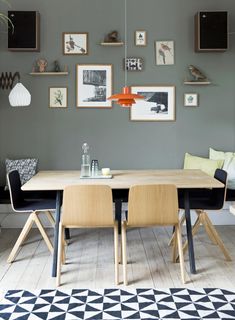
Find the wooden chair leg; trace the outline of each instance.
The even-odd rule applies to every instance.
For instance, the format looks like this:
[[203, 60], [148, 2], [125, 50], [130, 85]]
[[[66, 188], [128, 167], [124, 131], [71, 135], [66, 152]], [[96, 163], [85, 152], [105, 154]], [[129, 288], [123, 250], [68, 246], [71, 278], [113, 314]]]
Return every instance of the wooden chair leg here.
[[59, 233], [58, 242], [59, 240], [58, 247], [58, 252], [57, 269], [56, 286], [60, 286], [61, 278], [61, 271], [62, 259], [63, 243], [63, 238], [64, 234], [62, 224], [60, 221], [59, 229]]
[[203, 211], [202, 210], [200, 214], [201, 216], [202, 224], [204, 225], [205, 229], [206, 232], [208, 236], [212, 242], [213, 244], [218, 245], [217, 242], [217, 241], [212, 232], [211, 231], [211, 230], [208, 224], [207, 217], [207, 213]]
[[31, 229], [34, 222], [34, 218], [33, 213], [31, 213], [26, 222], [15, 244], [7, 260], [8, 263], [12, 263], [14, 260], [16, 256], [20, 246], [22, 245], [29, 232]]
[[115, 271], [115, 284], [118, 285], [119, 283], [119, 247], [118, 243], [119, 241], [118, 229], [118, 225], [116, 221], [114, 224], [114, 255]]
[[172, 259], [173, 263], [176, 263], [177, 261], [177, 246], [178, 248], [177, 241], [177, 235], [175, 230], [174, 235], [174, 237], [172, 243]]
[[128, 285], [127, 274], [127, 260], [126, 243], [126, 221], [123, 221], [122, 224], [122, 235], [121, 233], [122, 241], [122, 254], [123, 270], [123, 279], [124, 285]]
[[181, 274], [182, 283], [185, 284], [185, 272], [184, 257], [182, 245], [182, 241], [181, 226], [179, 223], [177, 226], [176, 224], [176, 229], [175, 229], [177, 236], [178, 249], [179, 255], [180, 266]]
[[55, 225], [55, 220], [51, 212], [50, 211], [46, 211], [45, 213], [48, 219], [52, 226], [53, 228]]
[[[173, 245], [174, 237], [176, 236], [175, 233], [176, 232], [173, 232], [170, 240], [169, 241], [168, 246], [169, 246]], [[182, 226], [185, 221], [185, 214], [184, 211], [180, 219], [180, 225]]]
[[44, 228], [43, 227], [43, 226], [36, 213], [33, 213], [34, 216], [34, 220], [44, 240], [50, 252], [53, 253], [53, 247], [49, 238], [46, 233]]
[[119, 260], [119, 264], [122, 264], [123, 262], [122, 257], [123, 259], [122, 248], [122, 238], [120, 235], [120, 247]]
[[219, 235], [215, 228], [211, 222], [211, 221], [207, 215], [206, 212], [204, 218], [207, 222], [207, 224], [210, 230], [210, 231], [213, 235], [213, 236], [216, 240], [217, 244], [221, 250], [224, 255], [226, 260], [228, 261], [232, 261], [232, 259], [222, 240]]

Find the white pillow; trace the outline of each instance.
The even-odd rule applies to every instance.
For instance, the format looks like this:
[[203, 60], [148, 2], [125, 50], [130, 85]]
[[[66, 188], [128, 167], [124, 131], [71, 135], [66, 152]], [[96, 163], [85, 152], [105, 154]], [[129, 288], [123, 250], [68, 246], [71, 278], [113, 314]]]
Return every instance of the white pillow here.
[[235, 156], [225, 159], [223, 167], [223, 170], [227, 171], [228, 175], [228, 186], [227, 184], [228, 189], [235, 189]]
[[228, 152], [218, 151], [211, 148], [209, 148], [209, 158], [212, 160], [223, 160], [230, 159], [230, 158], [235, 156], [235, 153], [233, 152]]

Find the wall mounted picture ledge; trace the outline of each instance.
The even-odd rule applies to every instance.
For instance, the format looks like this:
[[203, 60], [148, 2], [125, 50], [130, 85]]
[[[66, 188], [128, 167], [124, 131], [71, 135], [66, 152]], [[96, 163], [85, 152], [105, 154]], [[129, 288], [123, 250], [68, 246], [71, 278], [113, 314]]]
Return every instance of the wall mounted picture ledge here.
[[63, 54], [66, 55], [87, 55], [88, 53], [88, 33], [86, 32], [64, 32], [63, 35], [62, 39], [63, 47]]
[[136, 104], [133, 105], [130, 111], [130, 120], [135, 121], [175, 121], [175, 86], [169, 85], [156, 85], [154, 86], [131, 86], [132, 93], [137, 94], [144, 96], [144, 100], [136, 100]]
[[52, 108], [67, 108], [68, 106], [68, 88], [66, 87], [50, 87], [49, 90], [49, 107]]
[[112, 87], [113, 81], [112, 68], [112, 64], [87, 64], [89, 65], [81, 64], [76, 65], [76, 81], [77, 107], [82, 108], [112, 108], [112, 101], [106, 99], [112, 95]]

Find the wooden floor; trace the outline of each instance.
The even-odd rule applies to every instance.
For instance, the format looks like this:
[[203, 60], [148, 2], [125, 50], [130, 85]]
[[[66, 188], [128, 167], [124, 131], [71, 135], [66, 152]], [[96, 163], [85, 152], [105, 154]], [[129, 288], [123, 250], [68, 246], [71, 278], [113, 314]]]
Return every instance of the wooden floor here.
[[[67, 251], [67, 263], [62, 270], [62, 288], [109, 288], [114, 287], [113, 242], [112, 231], [107, 229], [72, 230], [72, 236]], [[175, 287], [184, 287], [181, 283], [179, 265], [171, 263], [171, 249], [167, 246], [171, 229], [165, 228], [140, 229], [128, 230], [128, 269], [129, 287], [154, 287], [158, 288]], [[52, 259], [45, 244], [41, 239], [36, 228], [31, 232], [28, 241], [21, 249], [16, 261], [10, 265], [6, 263], [7, 258], [20, 230], [14, 229], [3, 229], [0, 235], [0, 290], [1, 298], [7, 289], [27, 289], [31, 290], [44, 288], [55, 288], [55, 279], [51, 278], [51, 269]], [[189, 274], [190, 278], [185, 286], [193, 288], [208, 287], [235, 288], [235, 226], [222, 226], [217, 228], [233, 258], [233, 262], [226, 262], [217, 247], [211, 243], [202, 229], [195, 238], [195, 247], [196, 261], [198, 273], [194, 275]], [[188, 271], [188, 256], [185, 257], [186, 265]], [[50, 229], [48, 233], [52, 236], [54, 230]], [[122, 280], [121, 267], [120, 274]]]

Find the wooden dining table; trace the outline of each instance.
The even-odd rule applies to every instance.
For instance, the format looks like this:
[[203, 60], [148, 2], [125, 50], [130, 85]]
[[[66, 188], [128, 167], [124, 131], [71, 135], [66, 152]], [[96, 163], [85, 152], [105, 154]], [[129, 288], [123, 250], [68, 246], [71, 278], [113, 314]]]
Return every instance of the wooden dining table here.
[[191, 273], [196, 274], [196, 269], [194, 251], [192, 232], [190, 209], [189, 192], [190, 189], [199, 189], [203, 188], [207, 189], [216, 188], [221, 188], [225, 187], [222, 183], [200, 170], [187, 169], [174, 170], [112, 170], [112, 179], [80, 179], [80, 171], [64, 170], [60, 170], [40, 171], [21, 187], [23, 191], [56, 191], [56, 208], [55, 219], [54, 242], [53, 260], [52, 269], [52, 277], [56, 277], [58, 249], [58, 232], [61, 213], [62, 197], [62, 193], [65, 187], [69, 185], [89, 185], [91, 184], [106, 185], [110, 186], [114, 192], [115, 211], [116, 219], [121, 220], [122, 203], [123, 199], [122, 196], [115, 196], [118, 195], [127, 194], [132, 185], [143, 184], [174, 184], [178, 190], [183, 190], [185, 215], [186, 219], [186, 228], [187, 232], [189, 260]]

